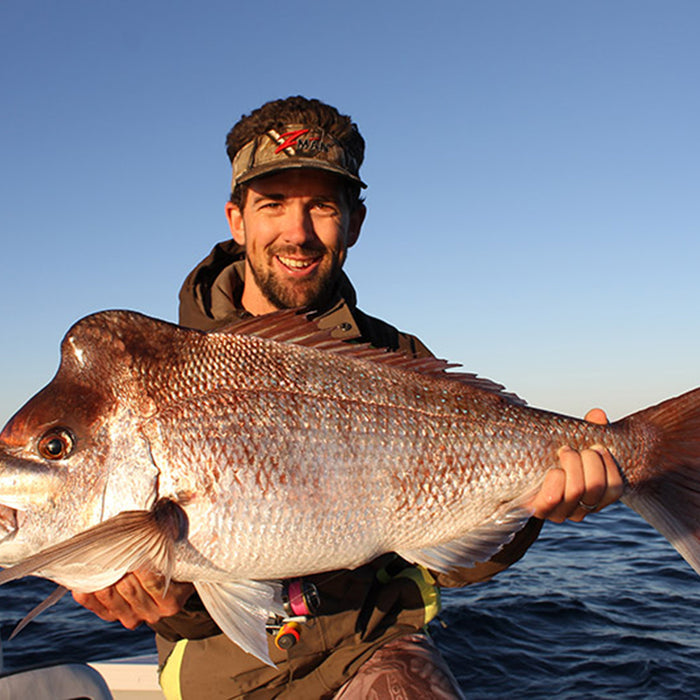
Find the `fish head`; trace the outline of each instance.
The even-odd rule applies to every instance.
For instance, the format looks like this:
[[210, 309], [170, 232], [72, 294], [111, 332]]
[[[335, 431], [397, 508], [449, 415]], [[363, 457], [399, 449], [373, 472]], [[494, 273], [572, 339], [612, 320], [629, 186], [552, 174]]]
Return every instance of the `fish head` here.
[[130, 374], [131, 363], [123, 343], [89, 316], [71, 329], [62, 344], [60, 366], [54, 379], [11, 418], [0, 434], [0, 564], [11, 564], [47, 546], [64, 540], [122, 511], [148, 509], [157, 498], [158, 470], [152, 460], [148, 444], [139, 429], [144, 409], [151, 410], [147, 401], [137, 399], [139, 393]]

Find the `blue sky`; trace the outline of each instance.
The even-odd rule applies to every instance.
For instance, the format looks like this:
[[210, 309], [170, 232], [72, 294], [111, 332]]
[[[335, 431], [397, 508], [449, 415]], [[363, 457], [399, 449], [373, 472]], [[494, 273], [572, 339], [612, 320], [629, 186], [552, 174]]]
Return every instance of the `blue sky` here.
[[364, 309], [418, 335], [438, 354], [503, 383], [535, 405], [577, 415], [598, 404], [615, 417], [699, 385], [700, 121], [700, 4], [693, 0], [477, 1], [238, 2], [4, 0], [0, 5], [0, 201], [0, 310], [4, 324], [0, 352], [0, 422], [50, 379], [57, 367], [59, 340], [74, 320], [103, 308], [128, 308], [175, 320], [178, 288], [187, 271], [228, 233], [223, 213], [230, 175], [223, 145], [226, 132], [239, 117], [267, 100], [292, 94], [314, 95], [353, 115], [366, 139], [367, 222], [346, 266]]

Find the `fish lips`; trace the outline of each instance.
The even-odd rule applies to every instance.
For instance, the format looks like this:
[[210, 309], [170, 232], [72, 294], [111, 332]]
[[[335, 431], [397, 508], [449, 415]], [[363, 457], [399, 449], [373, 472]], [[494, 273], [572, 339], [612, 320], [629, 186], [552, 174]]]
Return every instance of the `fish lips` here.
[[12, 537], [17, 531], [19, 527], [18, 518], [18, 512], [16, 509], [0, 504], [0, 543]]

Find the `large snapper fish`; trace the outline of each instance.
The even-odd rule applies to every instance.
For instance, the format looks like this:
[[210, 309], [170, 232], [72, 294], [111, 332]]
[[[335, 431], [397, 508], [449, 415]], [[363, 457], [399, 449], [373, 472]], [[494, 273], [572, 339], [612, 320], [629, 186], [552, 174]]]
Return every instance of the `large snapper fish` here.
[[129, 311], [95, 313], [75, 324], [62, 342], [60, 367], [54, 379], [11, 419], [0, 436], [0, 563], [0, 583], [35, 573], [73, 590], [92, 591], [109, 585], [134, 568], [149, 567], [172, 579], [192, 582], [219, 628], [244, 649], [269, 663], [265, 626], [269, 613], [280, 613], [280, 579], [358, 566], [388, 551], [442, 573], [491, 558], [533, 514], [530, 503], [563, 444], [580, 449], [603, 443], [613, 452], [625, 479], [624, 501], [665, 535], [694, 569], [700, 573], [700, 388], [605, 426], [530, 408], [499, 386], [473, 375], [449, 373], [443, 360], [412, 358], [336, 341], [292, 311], [251, 320], [230, 331], [207, 333], [183, 328]]

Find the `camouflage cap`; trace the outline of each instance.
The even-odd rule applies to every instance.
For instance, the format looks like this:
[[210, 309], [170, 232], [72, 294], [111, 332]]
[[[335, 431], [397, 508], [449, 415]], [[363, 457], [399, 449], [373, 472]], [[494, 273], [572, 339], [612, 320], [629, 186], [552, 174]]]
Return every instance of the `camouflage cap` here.
[[366, 184], [359, 178], [359, 165], [356, 159], [330, 134], [319, 128], [295, 124], [285, 126], [283, 133], [271, 129], [244, 145], [236, 154], [233, 161], [232, 190], [239, 185], [261, 176], [284, 170], [302, 168], [311, 168], [332, 172], [365, 188]]

